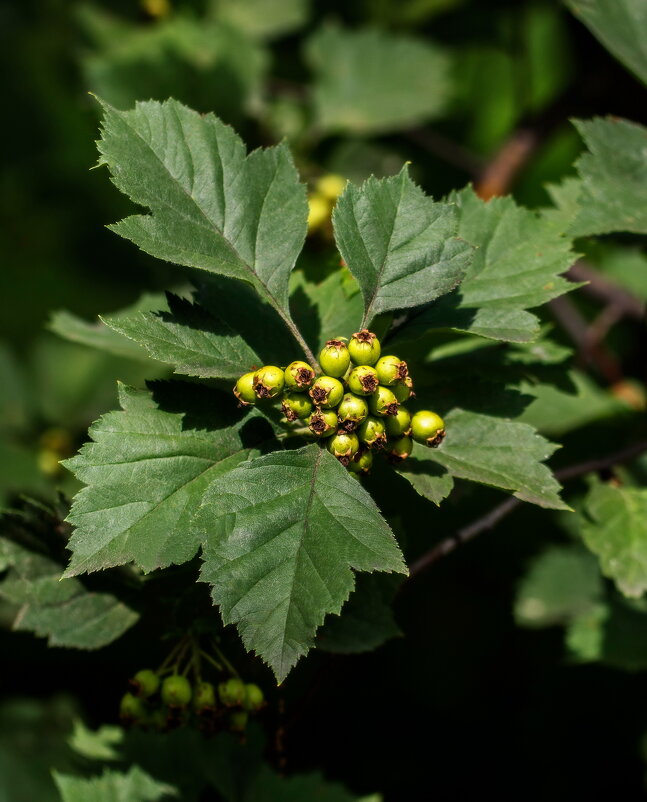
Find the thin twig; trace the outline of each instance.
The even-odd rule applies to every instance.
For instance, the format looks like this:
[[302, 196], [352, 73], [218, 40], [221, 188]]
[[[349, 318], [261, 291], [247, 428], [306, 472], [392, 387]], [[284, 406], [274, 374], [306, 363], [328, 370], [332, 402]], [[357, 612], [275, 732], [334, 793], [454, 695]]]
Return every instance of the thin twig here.
[[624, 316], [643, 321], [645, 317], [645, 304], [630, 292], [612, 282], [605, 276], [583, 260], [579, 260], [572, 265], [567, 274], [573, 281], [589, 282], [580, 289], [585, 293], [619, 309]]
[[541, 132], [527, 128], [520, 128], [505, 142], [491, 161], [483, 170], [475, 187], [476, 194], [483, 200], [488, 200], [494, 197], [508, 194], [517, 176], [530, 159], [542, 140]]
[[[470, 540], [482, 532], [492, 529], [495, 525], [523, 503], [520, 499], [511, 497], [493, 508], [486, 514], [442, 541], [427, 551], [409, 566], [409, 580], [416, 578], [428, 570], [435, 562], [453, 551], [460, 545]], [[592, 472], [604, 470], [626, 462], [647, 451], [647, 441], [642, 441], [607, 456], [578, 463], [560, 469], [555, 472], [555, 477], [561, 481], [566, 481]]]

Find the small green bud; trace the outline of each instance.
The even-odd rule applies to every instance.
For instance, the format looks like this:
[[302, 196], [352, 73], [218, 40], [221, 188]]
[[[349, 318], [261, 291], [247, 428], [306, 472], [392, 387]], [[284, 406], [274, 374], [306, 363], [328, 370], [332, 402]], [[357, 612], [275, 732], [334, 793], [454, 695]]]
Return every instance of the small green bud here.
[[416, 394], [413, 391], [413, 382], [410, 376], [407, 376], [401, 381], [392, 386], [391, 389], [399, 403], [403, 403]]
[[368, 414], [368, 405], [364, 398], [355, 395], [351, 393], [346, 393], [339, 405], [337, 412], [340, 428], [346, 431], [352, 431], [365, 419]]
[[368, 365], [362, 365], [354, 368], [349, 375], [347, 381], [350, 391], [356, 395], [363, 396], [368, 396], [373, 394], [376, 390], [379, 383], [376, 370]]
[[427, 410], [421, 410], [414, 414], [411, 421], [411, 430], [413, 438], [417, 441], [431, 447], [437, 447], [441, 443], [445, 436], [445, 427], [443, 419], [434, 412]]
[[376, 335], [366, 329], [362, 329], [361, 331], [354, 333], [348, 345], [350, 356], [353, 362], [357, 365], [373, 365], [378, 361], [381, 351], [381, 347]]
[[284, 372], [279, 367], [273, 366], [264, 366], [254, 373], [254, 382], [253, 386], [257, 397], [260, 399], [265, 399], [274, 398], [282, 393], [284, 386]]
[[239, 678], [232, 678], [220, 683], [218, 687], [218, 693], [221, 701], [224, 705], [229, 707], [242, 706], [245, 699], [246, 693], [245, 683]]
[[229, 717], [229, 727], [231, 731], [241, 733], [245, 731], [248, 722], [249, 716], [246, 711], [233, 711]]
[[184, 707], [190, 702], [192, 695], [192, 689], [189, 680], [185, 677], [177, 674], [173, 674], [163, 680], [161, 690], [161, 697], [163, 702], [170, 707]]
[[323, 372], [329, 376], [337, 378], [344, 376], [350, 364], [350, 356], [347, 345], [343, 340], [337, 339], [333, 339], [328, 341], [322, 350], [319, 357], [319, 362]]
[[413, 446], [413, 442], [411, 437], [405, 435], [389, 443], [387, 451], [387, 455], [390, 461], [394, 463], [398, 463], [406, 459], [411, 453]]
[[368, 474], [372, 468], [373, 462], [373, 453], [369, 449], [356, 454], [353, 460], [348, 464], [348, 470], [355, 474]]
[[149, 669], [145, 669], [137, 672], [129, 682], [138, 697], [147, 698], [155, 694], [159, 687], [160, 683], [160, 678], [155, 672]]
[[285, 387], [292, 392], [304, 392], [310, 387], [315, 378], [315, 373], [309, 364], [303, 361], [294, 361], [285, 368], [284, 377]]
[[245, 687], [245, 698], [243, 704], [244, 709], [250, 711], [256, 711], [261, 709], [265, 703], [263, 691], [256, 685], [252, 683], [248, 683]]
[[328, 376], [320, 376], [315, 381], [309, 391], [309, 394], [316, 406], [325, 409], [333, 408], [338, 406], [343, 397], [344, 393], [343, 385], [338, 379]]
[[328, 446], [327, 446], [330, 453], [337, 458], [342, 465], [347, 466], [352, 458], [359, 451], [359, 441], [357, 435], [353, 433], [343, 432], [339, 432], [329, 439]]
[[196, 710], [202, 710], [206, 708], [212, 708], [216, 707], [216, 696], [215, 689], [212, 683], [204, 681], [201, 681], [196, 685], [193, 697], [193, 705]]
[[384, 422], [378, 418], [369, 415], [360, 425], [357, 431], [357, 435], [360, 442], [372, 448], [383, 448], [387, 441]]
[[239, 406], [246, 406], [254, 404], [256, 402], [257, 398], [254, 388], [254, 372], [250, 372], [242, 375], [238, 380], [233, 388], [233, 392], [239, 402]]
[[397, 356], [388, 355], [380, 358], [375, 366], [380, 384], [386, 386], [394, 385], [398, 382], [404, 380], [408, 374], [408, 367], [406, 362], [402, 361]]
[[399, 405], [395, 396], [390, 389], [382, 386], [378, 386], [377, 391], [368, 399], [369, 410], [372, 415], [379, 416], [396, 416]]
[[120, 703], [119, 713], [122, 720], [132, 722], [141, 722], [147, 717], [147, 710], [142, 700], [138, 697], [130, 693], [126, 693], [122, 698]]
[[385, 420], [385, 425], [386, 433], [389, 438], [397, 438], [405, 435], [409, 435], [411, 430], [411, 415], [405, 407], [400, 406], [395, 416], [388, 416]]
[[281, 407], [284, 414], [288, 421], [293, 422], [299, 419], [305, 419], [313, 412], [313, 405], [309, 397], [303, 393], [288, 392], [284, 394]]
[[332, 410], [317, 410], [305, 420], [309, 429], [316, 437], [327, 437], [331, 436], [337, 431], [338, 425], [338, 420], [336, 411]]

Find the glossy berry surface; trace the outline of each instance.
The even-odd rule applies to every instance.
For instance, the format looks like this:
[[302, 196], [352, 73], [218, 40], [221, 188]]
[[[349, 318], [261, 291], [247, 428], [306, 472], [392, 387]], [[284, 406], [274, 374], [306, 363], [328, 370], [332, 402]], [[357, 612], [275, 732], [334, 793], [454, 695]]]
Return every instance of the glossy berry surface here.
[[269, 365], [261, 368], [254, 374], [253, 386], [256, 396], [260, 399], [276, 398], [283, 390], [285, 381], [284, 376], [284, 371], [278, 367]]
[[256, 711], [262, 708], [265, 702], [263, 692], [260, 687], [252, 683], [248, 683], [245, 687], [245, 697], [243, 705], [246, 710], [252, 711]]
[[133, 721], [140, 721], [144, 719], [147, 713], [146, 707], [140, 698], [130, 693], [126, 693], [121, 699], [119, 712], [122, 719]]
[[235, 677], [227, 680], [219, 684], [218, 689], [218, 694], [221, 702], [226, 706], [232, 707], [235, 706], [242, 706], [246, 695], [246, 690], [245, 683], [240, 679]]
[[305, 392], [312, 384], [315, 378], [315, 373], [311, 366], [306, 362], [297, 360], [290, 363], [286, 368], [284, 372], [284, 380], [285, 388], [293, 392]]
[[386, 386], [394, 385], [407, 377], [408, 373], [408, 368], [407, 363], [399, 359], [397, 356], [388, 355], [380, 358], [375, 366], [378, 375], [379, 383]]
[[328, 440], [327, 447], [330, 453], [338, 459], [342, 465], [347, 466], [352, 458], [358, 451], [360, 446], [358, 437], [355, 433], [339, 432]]
[[403, 403], [414, 395], [413, 388], [413, 382], [410, 376], [408, 376], [404, 379], [390, 387], [399, 403]]
[[196, 710], [200, 710], [206, 708], [214, 708], [216, 705], [216, 693], [213, 684], [209, 682], [201, 681], [196, 685], [193, 697], [193, 704]]
[[441, 443], [445, 436], [445, 425], [443, 419], [436, 413], [429, 410], [422, 410], [415, 413], [411, 421], [411, 427], [412, 437], [417, 441], [431, 447], [436, 447]]
[[368, 405], [364, 397], [357, 396], [352, 393], [346, 393], [338, 407], [337, 412], [340, 428], [347, 431], [352, 431], [365, 419], [368, 414]]
[[176, 674], [164, 678], [162, 683], [161, 692], [162, 701], [167, 705], [173, 707], [182, 707], [188, 704], [192, 697], [192, 690], [190, 682], [186, 677]]
[[343, 377], [347, 370], [350, 364], [350, 355], [347, 345], [343, 340], [335, 339], [328, 341], [322, 350], [319, 357], [319, 362], [323, 372], [327, 375], [332, 377], [339, 378]]
[[313, 404], [307, 394], [301, 393], [284, 393], [281, 407], [284, 415], [288, 421], [293, 422], [297, 420], [302, 420], [308, 417], [313, 412]]
[[361, 331], [354, 333], [348, 345], [348, 347], [352, 361], [357, 365], [374, 365], [380, 357], [381, 353], [381, 348], [380, 343], [375, 334], [366, 329], [362, 329]]
[[325, 409], [329, 409], [338, 406], [344, 395], [344, 389], [342, 383], [336, 378], [329, 376], [321, 376], [315, 380], [309, 391], [309, 394], [315, 406]]
[[389, 438], [397, 438], [410, 433], [411, 427], [411, 415], [405, 407], [400, 406], [395, 416], [388, 416], [385, 420], [386, 433]]
[[372, 395], [376, 390], [379, 384], [376, 370], [372, 367], [367, 365], [362, 365], [354, 368], [349, 375], [347, 382], [350, 391], [356, 395], [365, 396]]
[[316, 410], [306, 421], [309, 429], [315, 437], [322, 438], [331, 436], [337, 431], [338, 425], [338, 420], [336, 411], [332, 410]]
[[369, 399], [368, 403], [370, 413], [375, 416], [396, 416], [399, 406], [398, 402], [393, 392], [388, 387], [378, 386], [377, 390]]
[[254, 372], [249, 372], [241, 376], [236, 383], [233, 389], [234, 394], [238, 400], [240, 405], [243, 406], [254, 404], [257, 399], [256, 393], [254, 389]]
[[351, 472], [361, 474], [368, 474], [372, 467], [374, 458], [372, 450], [366, 450], [356, 455], [353, 460], [349, 463], [348, 468]]
[[160, 678], [155, 672], [149, 669], [144, 669], [137, 672], [130, 681], [137, 695], [144, 698], [147, 698], [155, 694], [159, 687], [160, 683]]
[[392, 462], [400, 462], [410, 456], [413, 446], [413, 441], [411, 437], [405, 435], [389, 443], [387, 450], [387, 455]]
[[382, 448], [386, 443], [386, 434], [384, 421], [369, 415], [360, 425], [357, 431], [358, 438], [360, 442], [372, 448]]

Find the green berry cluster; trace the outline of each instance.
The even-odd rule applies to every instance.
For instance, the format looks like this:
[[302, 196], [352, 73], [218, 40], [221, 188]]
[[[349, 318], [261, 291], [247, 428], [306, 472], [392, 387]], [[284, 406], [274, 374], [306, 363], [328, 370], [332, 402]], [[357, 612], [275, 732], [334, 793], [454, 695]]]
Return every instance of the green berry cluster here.
[[[129, 680], [130, 690], [121, 698], [119, 712], [123, 724], [144, 729], [164, 732], [192, 723], [208, 735], [225, 730], [241, 734], [245, 731], [250, 716], [265, 707], [264, 693], [258, 685], [244, 682], [219, 650], [217, 656], [205, 652], [196, 640], [189, 636], [179, 642], [158, 670], [142, 669]], [[216, 674], [211, 681], [204, 678], [203, 672], [205, 668]], [[218, 656], [225, 661], [219, 662]]]
[[295, 361], [284, 368], [269, 365], [243, 375], [237, 381], [233, 391], [240, 404], [245, 406], [269, 400], [279, 401], [286, 420], [290, 425], [302, 421], [301, 434], [325, 441], [329, 451], [356, 476], [370, 472], [374, 450], [381, 450], [393, 462], [399, 462], [410, 456], [413, 439], [430, 447], [437, 447], [445, 436], [444, 422], [439, 415], [429, 410], [421, 410], [412, 415], [403, 404], [414, 396], [413, 385], [406, 362], [393, 355], [382, 356], [380, 342], [374, 333], [364, 329], [355, 333], [349, 341], [342, 337], [329, 340], [319, 355], [320, 375], [307, 362]]

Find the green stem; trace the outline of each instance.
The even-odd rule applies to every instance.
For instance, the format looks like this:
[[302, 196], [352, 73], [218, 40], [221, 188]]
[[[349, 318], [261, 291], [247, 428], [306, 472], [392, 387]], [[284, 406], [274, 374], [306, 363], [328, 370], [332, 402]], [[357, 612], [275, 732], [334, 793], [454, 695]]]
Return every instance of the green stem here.
[[307, 427], [301, 427], [294, 429], [276, 434], [276, 438], [281, 440], [286, 439], [293, 437], [298, 437], [312, 435], [311, 430]]
[[240, 676], [238, 672], [235, 668], [227, 658], [219, 647], [217, 641], [212, 639], [212, 645], [217, 655], [230, 673], [236, 677]]
[[316, 373], [320, 373], [319, 368], [318, 361], [300, 332], [298, 328], [291, 318], [289, 314], [284, 311], [277, 303], [275, 308], [290, 331], [301, 347], [305, 355], [308, 362], [315, 371]]
[[220, 672], [224, 672], [223, 666], [216, 661], [212, 656], [202, 650], [199, 651], [201, 657], [208, 661], [210, 663]]
[[184, 643], [184, 639], [177, 642], [158, 668], [157, 673], [159, 674], [165, 671], [180, 649]]

